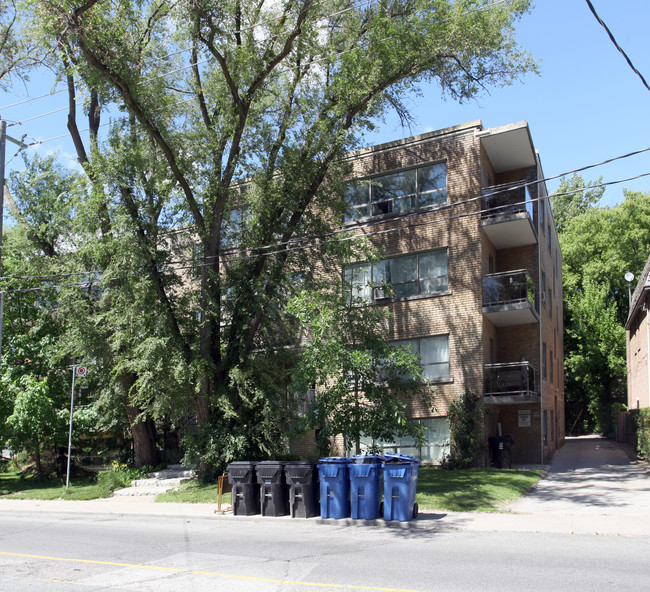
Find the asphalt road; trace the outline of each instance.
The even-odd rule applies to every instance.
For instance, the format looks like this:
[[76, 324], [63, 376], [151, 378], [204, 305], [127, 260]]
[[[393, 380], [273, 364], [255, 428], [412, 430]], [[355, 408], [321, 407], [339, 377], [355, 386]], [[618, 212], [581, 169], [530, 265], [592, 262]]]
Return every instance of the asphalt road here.
[[93, 516], [16, 514], [0, 518], [0, 589], [4, 592], [42, 591], [51, 592], [124, 591], [150, 592], [221, 590], [233, 592], [399, 591], [508, 591], [571, 590], [577, 585], [588, 591], [650, 589], [650, 574], [645, 557], [650, 546], [650, 537], [608, 537], [522, 533], [493, 533], [446, 530], [351, 526], [292, 520], [222, 521]]
[[650, 590], [650, 570], [646, 569], [650, 543], [650, 487], [645, 465], [630, 461], [620, 446], [603, 439], [570, 439], [556, 455], [545, 480], [506, 514], [425, 512], [410, 523], [364, 523], [348, 520], [334, 520], [220, 516], [211, 504], [155, 504], [145, 500], [101, 500], [81, 502], [0, 499], [0, 592], [80, 592], [91, 591], [180, 592], [223, 590], [227, 592], [350, 591], [464, 591], [527, 592], [574, 590]]

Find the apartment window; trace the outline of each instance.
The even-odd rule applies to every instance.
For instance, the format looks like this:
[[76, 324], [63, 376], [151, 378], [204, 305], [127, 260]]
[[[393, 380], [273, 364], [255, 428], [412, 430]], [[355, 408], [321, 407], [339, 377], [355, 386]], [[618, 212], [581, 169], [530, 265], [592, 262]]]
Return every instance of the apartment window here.
[[551, 234], [551, 230], [550, 223], [548, 223], [547, 226], [547, 246], [550, 253], [552, 249], [551, 244], [552, 240]]
[[246, 210], [242, 207], [237, 208], [233, 208], [224, 215], [221, 232], [221, 245], [224, 247], [230, 247], [235, 246], [241, 243], [243, 233], [245, 229]]
[[344, 279], [351, 292], [352, 298], [372, 301], [372, 265], [368, 263], [360, 263], [345, 268], [344, 273]]
[[548, 304], [549, 314], [552, 319], [553, 316], [552, 310], [553, 302], [553, 296], [551, 288], [549, 288], [548, 291]]
[[416, 353], [420, 354], [420, 361], [425, 378], [429, 380], [443, 379], [450, 377], [449, 348], [449, 335], [439, 335], [429, 337], [396, 341], [390, 344], [397, 347], [409, 347]]
[[553, 383], [554, 379], [554, 368], [553, 357], [553, 353], [552, 349], [549, 353], [549, 360], [550, 378], [550, 382]]
[[422, 425], [424, 432], [424, 442], [420, 447], [412, 437], [397, 437], [392, 441], [375, 440], [362, 436], [361, 440], [362, 452], [375, 451], [381, 454], [391, 453], [404, 454], [415, 457], [425, 462], [433, 462], [440, 461], [449, 454], [450, 444], [450, 434], [449, 423], [446, 417], [415, 418], [413, 421]]
[[547, 347], [545, 341], [542, 346], [542, 368], [543, 378], [547, 378]]
[[545, 225], [546, 216], [545, 215], [545, 202], [542, 197], [539, 200], [540, 220], [540, 224], [542, 231], [544, 231]]
[[438, 163], [353, 182], [348, 185], [344, 194], [344, 199], [349, 207], [344, 219], [347, 222], [369, 217], [393, 213], [400, 213], [427, 206], [442, 205], [447, 202], [446, 177], [446, 163]]
[[541, 288], [540, 292], [541, 294], [542, 300], [545, 300], [546, 288], [546, 276], [544, 271], [542, 271], [541, 274]]
[[543, 416], [543, 442], [544, 446], [548, 446], [548, 411], [544, 409]]
[[[395, 298], [400, 298], [446, 291], [448, 287], [448, 254], [446, 249], [438, 250], [386, 259], [375, 264], [363, 263], [347, 267], [344, 274], [345, 281], [351, 286], [352, 296], [366, 300], [379, 299], [391, 296]], [[386, 287], [390, 287], [391, 294], [386, 292]]]

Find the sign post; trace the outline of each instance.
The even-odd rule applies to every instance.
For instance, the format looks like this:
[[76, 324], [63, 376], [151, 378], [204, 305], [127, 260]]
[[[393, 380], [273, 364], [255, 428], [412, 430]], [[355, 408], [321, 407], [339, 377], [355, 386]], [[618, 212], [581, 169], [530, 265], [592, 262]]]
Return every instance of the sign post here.
[[72, 367], [72, 379], [71, 400], [70, 411], [69, 432], [66, 479], [66, 491], [69, 487], [71, 459], [71, 448], [72, 440], [73, 420], [74, 400], [75, 378], [78, 377], [85, 377], [87, 370], [85, 366], [74, 364]]

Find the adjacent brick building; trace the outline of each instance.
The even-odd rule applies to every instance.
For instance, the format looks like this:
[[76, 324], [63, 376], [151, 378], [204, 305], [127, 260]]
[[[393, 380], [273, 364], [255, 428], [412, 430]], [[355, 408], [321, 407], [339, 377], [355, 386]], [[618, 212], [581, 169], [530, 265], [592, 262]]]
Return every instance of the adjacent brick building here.
[[632, 296], [630, 304], [630, 311], [626, 325], [627, 343], [627, 357], [628, 409], [636, 409], [650, 407], [650, 359], [649, 355], [650, 345], [650, 318], [647, 311], [650, 306], [650, 258], [649, 258]]
[[345, 197], [350, 207], [344, 225], [365, 235], [386, 254], [383, 261], [373, 265], [361, 261], [345, 271], [347, 278], [372, 305], [389, 307], [394, 314], [386, 329], [389, 340], [410, 344], [420, 353], [426, 376], [437, 393], [434, 409], [411, 405], [410, 414], [427, 427], [427, 445], [417, 449], [410, 440], [375, 443], [387, 450], [416, 455], [426, 462], [437, 462], [448, 452], [449, 430], [446, 414], [449, 403], [468, 388], [483, 399], [486, 409], [486, 439], [499, 433], [513, 437], [512, 459], [513, 463], [545, 463], [564, 440], [564, 402], [562, 298], [562, 260], [539, 158], [525, 122], [485, 130], [478, 121], [354, 152], [350, 157], [355, 177]]

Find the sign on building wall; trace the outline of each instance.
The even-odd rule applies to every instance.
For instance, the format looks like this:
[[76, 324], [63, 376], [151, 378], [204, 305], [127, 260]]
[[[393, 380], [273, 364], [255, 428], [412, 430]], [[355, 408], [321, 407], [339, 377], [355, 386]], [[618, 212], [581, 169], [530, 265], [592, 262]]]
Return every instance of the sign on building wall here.
[[531, 410], [519, 410], [518, 413], [518, 427], [531, 427]]

